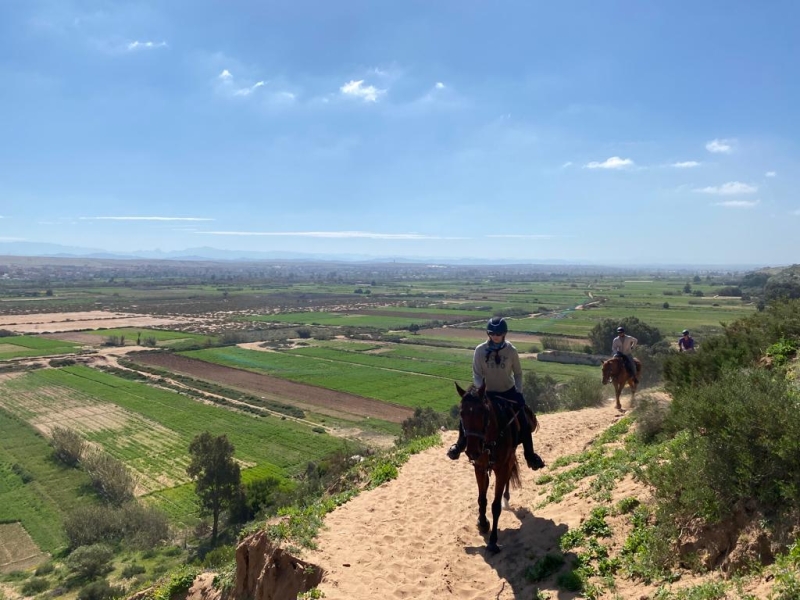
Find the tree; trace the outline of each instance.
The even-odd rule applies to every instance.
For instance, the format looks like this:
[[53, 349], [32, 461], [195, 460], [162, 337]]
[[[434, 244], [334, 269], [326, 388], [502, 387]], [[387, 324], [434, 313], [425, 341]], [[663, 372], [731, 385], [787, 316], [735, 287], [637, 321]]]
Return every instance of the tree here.
[[420, 326], [416, 323], [412, 323], [408, 328], [411, 333], [413, 334], [417, 334], [420, 330]]
[[616, 328], [620, 326], [624, 327], [627, 335], [635, 337], [640, 345], [651, 346], [661, 340], [663, 337], [660, 331], [656, 328], [648, 325], [637, 318], [631, 316], [618, 321], [611, 319], [604, 319], [596, 325], [590, 332], [588, 336], [594, 352], [600, 354], [610, 354], [612, 341], [616, 335]]
[[75, 467], [81, 459], [87, 446], [86, 441], [75, 431], [71, 429], [59, 426], [55, 426], [51, 431], [51, 436], [50, 445], [52, 446], [55, 458], [60, 462], [68, 466]]
[[691, 284], [687, 282], [683, 288], [683, 292], [686, 294], [690, 294], [692, 292], [692, 288]]
[[186, 472], [195, 482], [195, 491], [200, 500], [201, 508], [206, 514], [211, 514], [213, 519], [212, 542], [217, 540], [219, 517], [222, 510], [229, 506], [238, 493], [240, 482], [240, 468], [233, 458], [235, 448], [225, 434], [215, 437], [207, 431], [196, 436], [190, 444], [189, 449], [191, 460]]

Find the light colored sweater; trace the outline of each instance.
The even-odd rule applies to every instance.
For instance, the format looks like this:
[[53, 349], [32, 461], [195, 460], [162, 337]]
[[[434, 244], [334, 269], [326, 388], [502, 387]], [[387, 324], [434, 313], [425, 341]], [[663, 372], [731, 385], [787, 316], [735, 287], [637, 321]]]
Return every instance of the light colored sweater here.
[[[501, 350], [488, 353], [488, 341], [477, 346], [474, 353], [473, 362], [473, 383], [477, 388], [486, 383], [486, 392], [504, 392], [514, 387], [518, 392], [522, 392], [523, 377], [519, 354], [512, 344], [507, 342]], [[500, 359], [499, 364], [496, 359], [498, 355]]]
[[638, 341], [636, 338], [626, 335], [624, 338], [619, 336], [614, 339], [612, 343], [612, 354], [619, 352], [626, 355], [630, 355], [635, 347]]

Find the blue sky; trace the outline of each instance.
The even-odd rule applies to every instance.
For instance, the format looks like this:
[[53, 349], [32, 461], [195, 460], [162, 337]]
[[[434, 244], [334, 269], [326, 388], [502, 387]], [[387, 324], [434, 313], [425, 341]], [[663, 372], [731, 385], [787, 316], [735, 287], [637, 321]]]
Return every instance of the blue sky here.
[[794, 1], [552, 2], [421, 1], [97, 2], [70, 0], [0, 0], [0, 241], [50, 242], [125, 251], [211, 246], [224, 249], [373, 255], [593, 261], [603, 263], [788, 264], [800, 261], [800, 147], [800, 41], [796, 34], [800, 4]]

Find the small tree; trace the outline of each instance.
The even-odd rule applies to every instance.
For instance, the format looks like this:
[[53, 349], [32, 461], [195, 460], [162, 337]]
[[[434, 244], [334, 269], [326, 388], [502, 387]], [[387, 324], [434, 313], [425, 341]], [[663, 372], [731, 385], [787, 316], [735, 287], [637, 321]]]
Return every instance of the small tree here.
[[683, 292], [686, 294], [690, 294], [692, 292], [692, 288], [691, 284], [687, 282], [683, 288]]
[[70, 571], [76, 575], [79, 579], [88, 580], [94, 579], [112, 570], [111, 563], [113, 556], [113, 550], [108, 546], [104, 544], [95, 544], [88, 546], [82, 546], [73, 551], [65, 561]]
[[86, 452], [82, 462], [84, 468], [89, 475], [96, 490], [108, 503], [119, 506], [133, 499], [136, 484], [136, 480], [130, 473], [123, 462], [102, 451]]
[[206, 514], [211, 514], [213, 519], [212, 540], [216, 542], [220, 512], [229, 505], [238, 493], [241, 478], [239, 465], [233, 459], [235, 448], [225, 434], [215, 437], [210, 432], [203, 432], [195, 437], [190, 444], [189, 449], [191, 460], [186, 472], [195, 482], [195, 491], [200, 500], [201, 508]]
[[420, 330], [420, 326], [416, 323], [412, 323], [408, 328], [411, 333], [413, 334], [417, 334]]
[[66, 427], [55, 426], [51, 431], [51, 439], [50, 443], [53, 448], [54, 455], [57, 460], [62, 463], [72, 467], [76, 466], [81, 459], [86, 447], [86, 441], [75, 431]]

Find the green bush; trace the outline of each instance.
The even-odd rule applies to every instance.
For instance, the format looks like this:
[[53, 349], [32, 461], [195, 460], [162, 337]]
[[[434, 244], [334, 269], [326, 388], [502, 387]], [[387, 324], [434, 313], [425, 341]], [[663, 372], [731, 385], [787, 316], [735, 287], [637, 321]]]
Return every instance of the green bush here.
[[137, 563], [130, 563], [123, 568], [120, 575], [124, 579], [129, 579], [146, 572], [146, 568], [144, 566]]
[[105, 579], [90, 583], [85, 586], [78, 592], [77, 600], [108, 600], [121, 597], [125, 595], [125, 589], [122, 587], [111, 586]]
[[97, 505], [81, 505], [66, 515], [64, 522], [64, 529], [71, 548], [104, 542], [114, 544], [122, 541], [135, 548], [152, 548], [170, 536], [168, 517], [155, 507], [146, 507], [134, 502], [120, 507]]
[[602, 405], [605, 400], [605, 394], [600, 376], [580, 375], [571, 380], [565, 387], [560, 390], [558, 395], [560, 407], [565, 410], [576, 410], [589, 407], [594, 407]]
[[34, 577], [24, 583], [20, 591], [25, 596], [34, 596], [50, 588], [50, 584], [46, 578], [40, 577]]
[[562, 567], [565, 561], [563, 555], [559, 554], [546, 554], [545, 556], [537, 560], [533, 565], [528, 567], [525, 571], [525, 577], [528, 581], [533, 582], [542, 581], [556, 572]]
[[55, 568], [53, 562], [49, 561], [38, 566], [35, 570], [34, 574], [37, 576], [46, 575], [54, 572]]
[[643, 442], [648, 443], [652, 442], [664, 431], [665, 423], [669, 413], [669, 404], [655, 396], [646, 393], [637, 397], [636, 405], [633, 411], [633, 415], [635, 419], [635, 432]]
[[762, 369], [739, 372], [725, 372], [717, 382], [682, 391], [674, 397], [667, 423], [667, 431], [680, 432], [671, 447], [669, 460], [657, 462], [648, 471], [648, 477], [656, 489], [656, 496], [675, 518], [688, 517], [697, 513], [712, 522], [723, 518], [738, 501], [754, 498], [768, 511], [795, 505], [800, 501], [800, 426], [800, 396], [785, 379]]
[[560, 406], [557, 390], [557, 381], [549, 375], [541, 376], [533, 371], [526, 371], [523, 376], [523, 394], [527, 402], [531, 407], [535, 413], [541, 413], [552, 412], [560, 410]]
[[398, 441], [400, 443], [406, 442], [419, 437], [426, 437], [434, 434], [439, 431], [441, 427], [445, 427], [458, 425], [453, 420], [446, 415], [435, 411], [429, 407], [421, 408], [417, 407], [414, 412], [414, 415], [404, 420], [401, 426], [402, 433]]
[[54, 426], [50, 433], [51, 437], [50, 444], [53, 449], [54, 457], [60, 462], [68, 466], [74, 467], [79, 463], [85, 451], [87, 444], [80, 434], [74, 430], [59, 426]]
[[113, 550], [108, 546], [104, 544], [95, 544], [88, 546], [82, 546], [74, 550], [66, 559], [66, 565], [73, 574], [80, 579], [90, 580], [109, 572], [111, 569], [111, 563], [113, 556]]
[[660, 341], [663, 337], [660, 331], [656, 328], [648, 325], [633, 316], [624, 318], [620, 321], [606, 318], [595, 325], [588, 335], [594, 352], [598, 354], [610, 354], [613, 340], [616, 336], [616, 328], [621, 325], [625, 328], [627, 334], [637, 338], [639, 345], [650, 346]]

